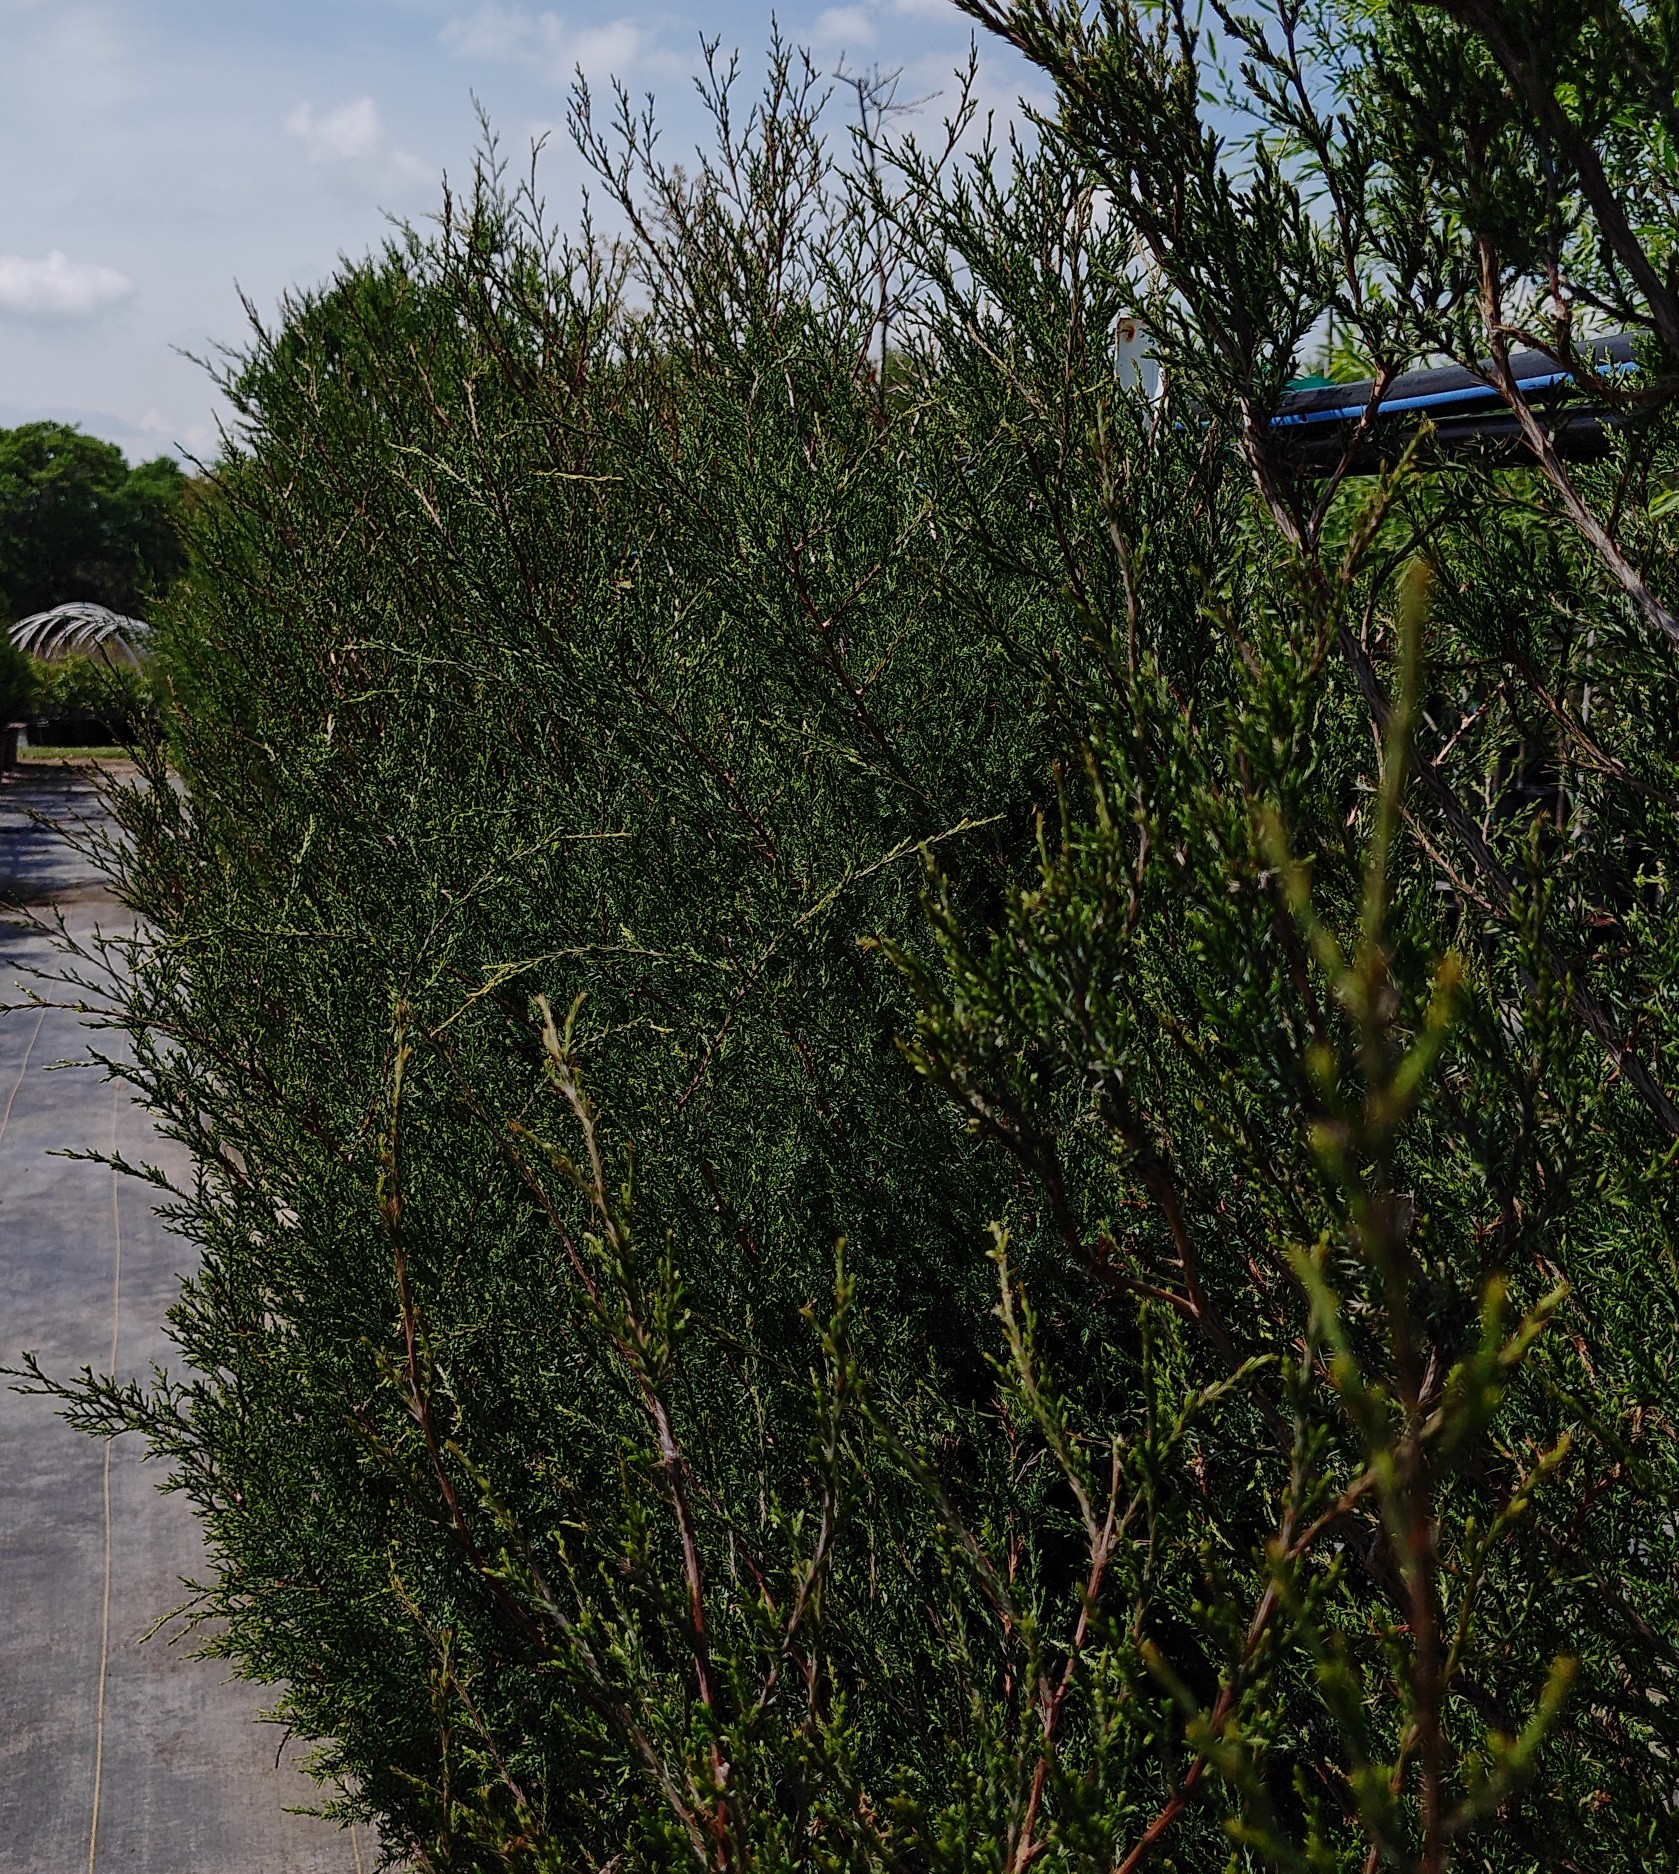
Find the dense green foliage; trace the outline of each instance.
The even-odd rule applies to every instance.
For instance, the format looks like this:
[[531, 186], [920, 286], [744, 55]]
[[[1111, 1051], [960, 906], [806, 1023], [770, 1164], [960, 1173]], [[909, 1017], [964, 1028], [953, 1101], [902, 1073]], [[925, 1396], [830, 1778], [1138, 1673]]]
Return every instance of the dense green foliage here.
[[91, 654], [75, 654], [51, 660], [30, 659], [20, 694], [19, 709], [28, 717], [35, 740], [72, 746], [126, 742], [132, 738], [150, 708], [152, 685], [148, 668]]
[[74, 599], [96, 602], [128, 615], [140, 614], [147, 599], [178, 571], [184, 559], [179, 530], [186, 478], [173, 459], [161, 458], [130, 468], [119, 448], [59, 422], [36, 422], [0, 432], [0, 620], [11, 621]]
[[25, 720], [35, 741], [78, 746], [130, 741], [152, 709], [152, 682], [148, 667], [94, 653], [75, 653], [50, 660], [26, 655], [0, 632], [0, 721]]
[[[265, 1680], [396, 1857], [439, 1868], [932, 1868], [1643, 1869], [1679, 1856], [1675, 1249], [1679, 808], [1672, 221], [1674, 49], [1665, 15], [1482, 4], [1221, 18], [1222, 65], [1180, 18], [1027, 4], [979, 14], [1054, 77], [1062, 108], [1033, 153], [832, 164], [807, 94], [779, 62], [765, 102], [686, 177], [651, 163], [642, 126], [577, 130], [633, 231], [624, 249], [557, 243], [499, 179], [260, 333], [228, 389], [243, 420], [163, 625], [178, 776], [122, 795], [116, 869], [153, 938], [121, 949], [130, 1077], [195, 1157], [176, 1216], [205, 1259], [173, 1314], [183, 1370], [146, 1391], [88, 1379], [67, 1396], [92, 1430], [145, 1430], [204, 1518], [218, 1647]], [[1304, 347], [1328, 330], [1334, 355], [1385, 375], [1432, 354], [1487, 359], [1531, 452], [1420, 468], [1427, 440], [1378, 479], [1304, 470], [1266, 419]], [[1578, 366], [1594, 320], [1640, 331], [1647, 352], [1610, 460], [1565, 464], [1506, 369], [1522, 334]], [[1115, 381], [1110, 331], [1141, 313], [1167, 367], [1159, 403]], [[1216, 84], [1235, 86], [1265, 134], [1225, 149], [1201, 116]]]
[[9, 636], [0, 631], [0, 722], [10, 722], [18, 718], [31, 702], [33, 690], [32, 675], [29, 659], [12, 642]]

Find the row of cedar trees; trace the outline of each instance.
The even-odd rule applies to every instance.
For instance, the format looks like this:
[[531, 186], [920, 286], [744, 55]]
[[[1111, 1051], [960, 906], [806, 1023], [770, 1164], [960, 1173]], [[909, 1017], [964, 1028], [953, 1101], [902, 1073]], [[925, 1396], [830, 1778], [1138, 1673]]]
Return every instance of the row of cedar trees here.
[[[1241, 15], [973, 3], [1055, 86], [1057, 110], [1018, 148], [899, 144], [889, 88], [863, 80], [824, 116], [822, 81], [778, 46], [756, 102], [711, 65], [717, 146], [697, 168], [663, 167], [648, 118], [576, 97], [572, 126], [627, 234], [560, 238], [491, 154], [467, 197], [256, 332], [226, 387], [241, 419], [161, 628], [172, 699], [109, 860], [153, 937], [112, 954], [113, 1058], [195, 1160], [173, 1213], [203, 1259], [172, 1312], [178, 1370], [148, 1387], [45, 1375], [90, 1431], [143, 1433], [203, 1519], [207, 1644], [276, 1692], [344, 1815], [373, 1821], [393, 1860], [427, 1869], [1089, 1870], [1640, 1870], [1679, 1863], [1679, 1489], [1674, 1154], [1679, 1141], [1679, 566], [1677, 30], [1672, 8], [1548, 0], [1341, 0]], [[1482, 361], [1531, 440], [1524, 459], [1429, 461], [1426, 436], [1382, 478], [1298, 473], [1265, 419], [1322, 335], [1381, 377], [1433, 356]], [[1587, 371], [1590, 333], [1643, 335], [1612, 459], [1565, 465], [1508, 379], [1509, 347], [1536, 342]], [[1110, 333], [1123, 314], [1153, 333], [1168, 388], [1154, 403], [1116, 383]]]

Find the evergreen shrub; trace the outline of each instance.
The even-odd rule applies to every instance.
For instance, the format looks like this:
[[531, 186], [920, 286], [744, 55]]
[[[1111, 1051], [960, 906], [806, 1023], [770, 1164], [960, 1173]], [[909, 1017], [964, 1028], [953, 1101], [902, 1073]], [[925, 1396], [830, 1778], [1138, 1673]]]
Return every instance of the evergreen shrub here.
[[[48, 1380], [91, 1431], [142, 1430], [204, 1521], [211, 1645], [261, 1681], [395, 1859], [430, 1868], [1327, 1869], [1640, 1870], [1679, 1858], [1675, 1238], [1679, 591], [1674, 575], [1673, 44], [1663, 15], [1472, 1], [1218, 16], [1220, 51], [1183, 14], [975, 3], [1057, 86], [1033, 146], [963, 158], [884, 147], [888, 95], [864, 83], [856, 158], [835, 162], [811, 76], [783, 54], [747, 116], [717, 79], [718, 149], [689, 173], [654, 160], [648, 119], [573, 123], [630, 233], [562, 241], [500, 172], [258, 333], [227, 387], [239, 420], [158, 633], [168, 690], [149, 785], [122, 792], [112, 863], [148, 934], [117, 950], [126, 1074], [193, 1156], [174, 1216], [203, 1259], [171, 1316], [181, 1365], [148, 1387]], [[1431, 356], [1482, 364], [1529, 447], [1472, 459], [1366, 422], [1338, 466], [1305, 465], [1268, 418], [1311, 346], [1380, 380]], [[1546, 345], [1625, 416], [1598, 463], [1565, 462], [1507, 370], [1514, 342]], [[1111, 332], [1140, 316], [1165, 369], [1158, 398], [1116, 380]], [[1589, 334], [1613, 324], [1642, 335], [1637, 379], [1598, 379]]]

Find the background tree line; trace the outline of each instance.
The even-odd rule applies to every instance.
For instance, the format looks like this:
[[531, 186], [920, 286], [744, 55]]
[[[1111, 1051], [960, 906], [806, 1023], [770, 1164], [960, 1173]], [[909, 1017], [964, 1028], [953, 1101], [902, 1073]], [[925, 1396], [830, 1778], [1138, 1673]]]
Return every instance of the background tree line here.
[[[186, 561], [180, 532], [188, 479], [173, 458], [161, 457], [130, 468], [120, 448], [63, 423], [37, 422], [0, 430], [0, 626], [71, 601], [90, 601], [127, 616], [143, 616]], [[49, 716], [57, 729], [88, 726], [111, 705], [98, 676], [82, 659], [61, 670], [30, 664], [0, 631], [0, 712], [7, 718], [30, 714]]]
[[[181, 1365], [146, 1387], [36, 1375], [91, 1432], [146, 1435], [204, 1522], [208, 1645], [278, 1693], [344, 1812], [376, 1819], [390, 1859], [428, 1868], [1345, 1869], [1641, 1870], [1679, 1855], [1674, 1186], [1679, 813], [1674, 22], [1660, 9], [1486, 0], [1187, 12], [976, 0], [975, 15], [1054, 79], [1059, 105], [1029, 146], [924, 149], [832, 141], [819, 77], [779, 47], [755, 102], [714, 62], [715, 149], [694, 168], [659, 161], [650, 116], [576, 97], [572, 130], [629, 233], [564, 235], [491, 158], [466, 196], [257, 331], [225, 386], [239, 418], [159, 625], [167, 699], [107, 861], [152, 935], [66, 964], [65, 983], [129, 1036], [114, 1062], [194, 1156], [173, 1215], [204, 1257], [171, 1316]], [[1506, 402], [1522, 446], [1449, 460], [1371, 415], [1330, 464], [1303, 462], [1269, 416], [1323, 333], [1378, 381], [1442, 355], [1475, 367]], [[1541, 346], [1625, 419], [1601, 463], [1563, 461], [1508, 359]], [[1123, 316], [1155, 335], [1163, 396], [1118, 382], [1111, 335]], [[1601, 378], [1592, 334], [1637, 333], [1640, 371]]]

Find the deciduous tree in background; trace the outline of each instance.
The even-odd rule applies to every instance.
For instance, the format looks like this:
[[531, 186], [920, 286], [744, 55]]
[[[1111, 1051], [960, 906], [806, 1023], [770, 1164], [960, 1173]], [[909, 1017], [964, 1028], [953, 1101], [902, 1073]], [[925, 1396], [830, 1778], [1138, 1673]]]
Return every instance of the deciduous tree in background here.
[[178, 528], [186, 477], [171, 458], [159, 458], [131, 469], [119, 448], [62, 423], [36, 422], [0, 432], [0, 609], [10, 621], [72, 600], [89, 600], [128, 615], [141, 613], [145, 600], [164, 587], [185, 561]]

